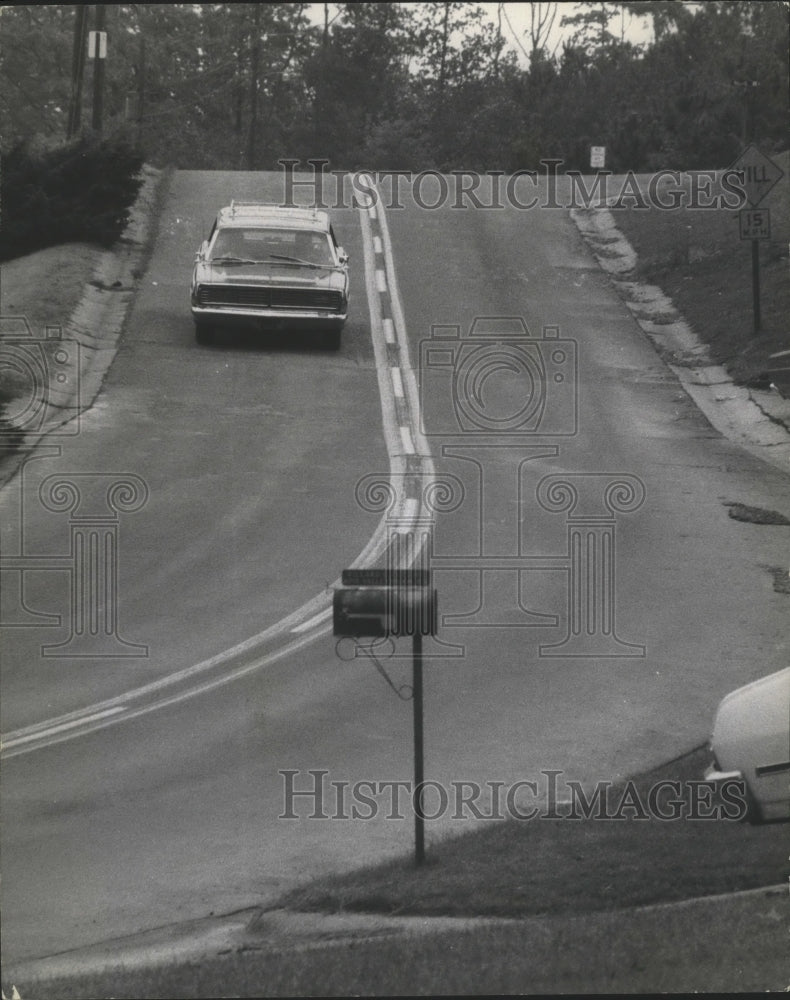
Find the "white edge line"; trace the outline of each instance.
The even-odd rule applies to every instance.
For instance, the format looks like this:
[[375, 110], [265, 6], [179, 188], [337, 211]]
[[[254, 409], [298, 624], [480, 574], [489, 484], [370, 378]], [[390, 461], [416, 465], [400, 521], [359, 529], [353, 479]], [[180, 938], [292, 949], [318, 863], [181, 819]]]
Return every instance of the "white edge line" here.
[[[99, 726], [92, 726], [89, 732], [112, 724], [110, 717], [123, 713], [124, 721], [218, 686], [259, 666], [258, 660], [213, 681], [161, 701], [131, 711], [124, 703], [172, 686], [234, 658], [289, 630], [303, 632], [318, 625], [324, 615], [329, 616], [331, 608], [323, 608], [307, 622], [295, 625], [305, 614], [329, 601], [328, 591], [341, 583], [338, 578], [324, 593], [317, 595], [292, 613], [256, 635], [216, 655], [161, 679], [90, 706], [8, 733], [0, 746], [3, 751], [36, 740], [50, 740], [50, 736], [60, 736], [54, 743], [70, 737], [67, 731], [99, 721]], [[389, 388], [384, 377], [385, 352], [377, 335], [381, 330], [387, 339], [396, 336], [393, 321], [379, 316], [377, 299], [370, 294], [373, 274], [378, 275], [371, 254], [372, 238], [367, 217], [360, 212], [371, 327], [377, 361], [384, 428], [390, 462], [390, 472], [394, 473], [399, 464], [394, 406], [385, 389]], [[387, 543], [387, 516], [385, 512], [364, 549], [352, 563], [353, 567], [373, 561]], [[408, 348], [392, 262], [385, 258], [385, 265], [393, 286], [393, 311], [400, 320], [399, 339], [405, 362], [408, 366]], [[326, 628], [275, 653], [278, 658], [291, 648], [298, 648], [326, 633]], [[409, 454], [414, 454], [414, 445], [408, 428], [400, 428], [402, 441]], [[426, 456], [426, 471], [432, 478], [433, 466], [429, 450]], [[410, 511], [416, 502], [409, 499], [400, 505]], [[390, 255], [393, 251], [385, 228], [385, 244]], [[375, 206], [369, 206], [367, 216], [377, 218]], [[382, 212], [381, 224], [386, 227]], [[413, 381], [413, 372], [406, 369]], [[416, 403], [416, 391], [411, 403]]]
[[386, 214], [382, 209], [379, 222], [385, 251], [384, 260], [387, 276], [395, 330], [400, 354], [400, 366], [409, 403], [416, 443], [416, 453], [423, 458], [426, 477], [429, 481], [433, 480], [435, 473], [429, 443], [420, 429], [422, 425], [417, 381], [410, 359], [408, 340], [398, 284], [394, 268], [391, 243]]
[[407, 498], [405, 501], [403, 506], [404, 510], [404, 517], [411, 520], [416, 519], [420, 508], [420, 501], [415, 498]]
[[[253, 660], [228, 673], [165, 699], [138, 708], [125, 711], [122, 719], [113, 719], [106, 717], [111, 713], [95, 713], [92, 717], [95, 722], [79, 734], [63, 732], [66, 727], [57, 727], [62, 730], [49, 736], [40, 733], [32, 735], [31, 740], [38, 738], [46, 741], [28, 750], [34, 750], [58, 744], [76, 736], [87, 735], [121, 721], [126, 722], [138, 717], [184, 701], [226, 684], [231, 681], [257, 670], [272, 665], [282, 658], [311, 644], [317, 639], [329, 633], [331, 629], [327, 626], [314, 634], [291, 640], [288, 644], [262, 657]], [[26, 752], [23, 747], [3, 755], [5, 759], [10, 759]]]
[[305, 632], [329, 619], [332, 614], [332, 607], [329, 606], [311, 618], [291, 629], [291, 633], [301, 633]]
[[408, 426], [401, 425], [399, 428], [404, 451], [408, 455], [415, 455], [415, 451], [414, 442], [410, 430]]
[[375, 262], [373, 258], [371, 227], [366, 215], [361, 213], [360, 220], [363, 237], [363, 251], [370, 323], [382, 411], [382, 421], [387, 450], [390, 460], [390, 474], [397, 472], [395, 458], [400, 450], [400, 443], [397, 431], [397, 417], [387, 372], [388, 367], [386, 346], [381, 337], [382, 327], [386, 335], [386, 321], [381, 320], [380, 305], [375, 282]]
[[83, 724], [87, 724], [125, 711], [126, 706], [116, 706], [67, 722], [62, 723], [21, 736], [3, 741], [2, 748], [6, 749], [38, 739], [46, 739], [59, 733]]
[[392, 367], [390, 370], [391, 378], [395, 396], [402, 398], [404, 397], [403, 383], [402, 382], [400, 369], [397, 367]]

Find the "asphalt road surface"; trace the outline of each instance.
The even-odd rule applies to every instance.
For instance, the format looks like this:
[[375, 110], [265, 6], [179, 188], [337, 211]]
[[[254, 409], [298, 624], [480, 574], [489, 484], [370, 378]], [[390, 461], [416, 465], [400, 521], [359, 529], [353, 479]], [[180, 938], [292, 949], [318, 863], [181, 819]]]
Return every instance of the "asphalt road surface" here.
[[[434, 565], [443, 621], [439, 643], [427, 642], [425, 690], [426, 776], [439, 782], [513, 782], [556, 769], [575, 779], [615, 778], [666, 760], [705, 742], [717, 702], [729, 689], [786, 665], [786, 597], [773, 592], [770, 568], [780, 562], [778, 529], [730, 520], [726, 502], [788, 509], [788, 478], [720, 437], [690, 402], [596, 266], [564, 211], [422, 209], [408, 197], [381, 217], [352, 207], [332, 209], [333, 225], [352, 262], [352, 308], [337, 355], [303, 339], [228, 336], [209, 348], [195, 345], [187, 290], [194, 253], [218, 208], [232, 198], [279, 198], [279, 177], [260, 173], [175, 173], [164, 199], [157, 240], [105, 388], [76, 435], [53, 438], [2, 492], [4, 554], [41, 561], [9, 579], [17, 604], [4, 637], [2, 731], [10, 735], [2, 775], [3, 949], [6, 963], [44, 956], [174, 922], [266, 903], [299, 880], [411, 851], [411, 818], [389, 819], [382, 803], [373, 819], [309, 819], [314, 799], [293, 799], [297, 819], [282, 819], [287, 770], [299, 790], [311, 787], [311, 769], [338, 783], [408, 781], [411, 776], [411, 703], [398, 697], [369, 658], [339, 659], [326, 622], [327, 588], [382, 529], [382, 513], [360, 504], [356, 484], [389, 470], [400, 408], [380, 399], [381, 373], [392, 359], [416, 373], [437, 477], [454, 499], [435, 515]], [[71, 638], [74, 540], [86, 522], [112, 541], [110, 583], [104, 654]], [[378, 263], [385, 262], [386, 302], [402, 308], [406, 343], [374, 352]], [[400, 641], [396, 657], [379, 659], [402, 696], [410, 679], [409, 646]], [[470, 825], [448, 814], [428, 825], [428, 842]], [[126, 481], [126, 508], [107, 508], [107, 487]], [[338, 787], [326, 785], [323, 813], [343, 813]], [[78, 484], [81, 507], [57, 485], [52, 476]], [[512, 331], [520, 319], [531, 333], [528, 350]]]

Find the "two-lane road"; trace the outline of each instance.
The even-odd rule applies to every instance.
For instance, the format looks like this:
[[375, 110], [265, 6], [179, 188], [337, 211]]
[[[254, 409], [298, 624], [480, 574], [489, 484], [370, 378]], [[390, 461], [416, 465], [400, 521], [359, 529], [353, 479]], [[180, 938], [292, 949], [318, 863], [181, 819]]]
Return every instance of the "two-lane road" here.
[[[785, 508], [790, 505], [787, 479], [718, 437], [685, 396], [592, 262], [565, 212], [423, 210], [407, 199], [386, 215], [413, 365], [418, 369], [436, 324], [469, 330], [476, 316], [522, 318], [534, 334], [549, 326], [576, 345], [573, 434], [567, 432], [567, 403], [546, 402], [561, 433], [478, 436], [448, 424], [452, 396], [425, 398], [425, 419], [438, 473], [464, 486], [463, 501], [437, 521], [436, 550], [442, 614], [487, 615], [444, 630], [443, 638], [465, 647], [464, 655], [430, 663], [426, 676], [426, 766], [437, 781], [513, 781], [558, 768], [579, 779], [623, 774], [702, 743], [717, 699], [732, 686], [785, 665], [784, 606], [765, 567], [776, 563], [781, 529], [740, 524], [728, 518], [725, 500]], [[29, 463], [25, 481], [25, 550], [52, 555], [68, 549], [68, 514], [40, 510], [38, 483], [52, 473], [131, 473], [146, 483], [150, 499], [119, 523], [119, 629], [127, 641], [148, 645], [148, 656], [92, 660], [41, 657], [40, 645], [65, 638], [65, 629], [8, 629], [4, 645], [4, 733], [118, 696], [220, 653], [280, 621], [326, 587], [362, 551], [378, 525], [378, 515], [360, 510], [353, 492], [362, 476], [389, 471], [370, 325], [363, 260], [370, 260], [357, 211], [334, 209], [333, 224], [352, 261], [352, 311], [340, 352], [252, 345], [234, 338], [209, 349], [195, 345], [186, 297], [192, 255], [215, 209], [230, 199], [278, 197], [274, 175], [176, 173], [163, 205], [159, 236], [105, 391], [60, 455]], [[3, 770], [4, 949], [6, 962], [37, 957], [180, 920], [263, 903], [300, 878], [410, 850], [409, 820], [283, 819], [283, 771], [326, 770], [336, 782], [408, 780], [411, 774], [410, 705], [399, 701], [368, 662], [340, 663], [329, 635], [304, 646], [196, 697], [6, 761]], [[539, 656], [538, 649], [561, 642], [568, 625], [568, 511], [541, 508], [535, 490], [549, 474], [591, 484], [613, 474], [645, 488], [642, 506], [617, 515], [614, 592], [619, 639], [644, 648], [645, 656]], [[68, 612], [68, 590], [60, 570], [28, 574], [36, 609]], [[498, 368], [481, 390], [501, 418], [517, 386]], [[6, 511], [17, 513], [18, 480], [2, 492]], [[408, 682], [408, 660], [387, 665], [397, 683]], [[534, 567], [502, 568], [507, 557], [535, 558]], [[11, 517], [3, 552], [20, 544]], [[429, 836], [462, 825], [448, 820], [429, 829]]]

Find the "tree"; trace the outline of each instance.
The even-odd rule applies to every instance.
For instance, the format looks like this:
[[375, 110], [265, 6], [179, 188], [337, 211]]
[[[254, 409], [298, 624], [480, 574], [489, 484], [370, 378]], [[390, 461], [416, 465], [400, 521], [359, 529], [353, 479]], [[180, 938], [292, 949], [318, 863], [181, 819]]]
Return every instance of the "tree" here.
[[71, 90], [75, 8], [68, 6], [13, 5], [0, 8], [0, 125], [4, 144], [9, 148], [21, 140], [33, 140], [48, 146], [66, 138]]
[[321, 35], [321, 44], [315, 48], [305, 64], [305, 82], [311, 102], [311, 135], [303, 138], [310, 143], [310, 156], [330, 160], [334, 166], [351, 167], [364, 165], [360, 160], [367, 136], [383, 122], [396, 117], [402, 94], [408, 90], [408, 61], [413, 51], [410, 8], [400, 4], [347, 3], [338, 5], [338, 15], [331, 27], [327, 24]]
[[576, 48], [581, 48], [588, 52], [603, 48], [617, 40], [609, 29], [610, 24], [617, 15], [618, 11], [616, 5], [612, 3], [598, 3], [589, 2], [578, 4], [582, 9], [571, 15], [563, 15], [561, 25], [575, 28], [567, 43]]
[[678, 30], [689, 18], [694, 16], [686, 5], [680, 0], [639, 0], [639, 2], [626, 2], [621, 5], [627, 12], [634, 16], [649, 16], [652, 22], [653, 38], [655, 42], [660, 42], [666, 35]]
[[[607, 163], [614, 169], [725, 167], [749, 140], [770, 151], [786, 147], [788, 76], [788, 3], [656, 0], [639, 3], [586, 3], [564, 15], [568, 35], [559, 54], [549, 50], [549, 36], [561, 8], [555, 3], [531, 3], [527, 32], [514, 38], [529, 64], [520, 67], [505, 34], [513, 32], [507, 6], [434, 0], [419, 3], [239, 3], [106, 5], [108, 42], [104, 131], [131, 137], [150, 162], [197, 168], [276, 168], [278, 158], [330, 160], [333, 168], [538, 169], [541, 157], [561, 158], [567, 167], [587, 168], [590, 143], [607, 145]], [[78, 52], [78, 8], [91, 28], [93, 5], [24, 5], [0, 6], [0, 127], [7, 147], [22, 139], [43, 147], [61, 143], [67, 136]], [[653, 38], [636, 47], [624, 40], [624, 26], [632, 15], [651, 18]]]
[[529, 39], [530, 43], [529, 56], [530, 69], [538, 62], [547, 61], [547, 44], [554, 25], [558, 9], [558, 3], [547, 3], [535, 2], [530, 4], [530, 16]]

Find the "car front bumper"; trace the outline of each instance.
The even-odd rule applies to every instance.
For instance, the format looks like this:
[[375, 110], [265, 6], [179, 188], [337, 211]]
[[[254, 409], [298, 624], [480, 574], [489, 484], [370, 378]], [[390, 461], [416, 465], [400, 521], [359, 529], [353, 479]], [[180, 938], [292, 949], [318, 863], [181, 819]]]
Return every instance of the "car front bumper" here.
[[707, 782], [722, 783], [726, 781], [744, 781], [743, 774], [739, 771], [735, 770], [731, 771], [722, 771], [712, 764], [704, 771], [704, 780]]

